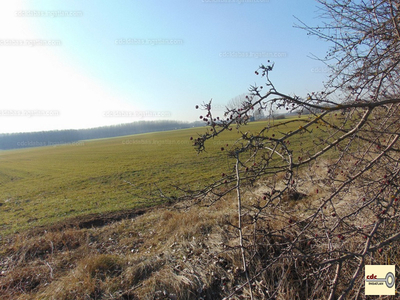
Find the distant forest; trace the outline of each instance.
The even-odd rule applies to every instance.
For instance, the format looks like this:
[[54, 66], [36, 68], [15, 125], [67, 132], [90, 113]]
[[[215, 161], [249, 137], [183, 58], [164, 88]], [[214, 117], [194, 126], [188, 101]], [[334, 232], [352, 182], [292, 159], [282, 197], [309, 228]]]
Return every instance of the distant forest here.
[[64, 144], [74, 144], [80, 141], [85, 140], [123, 136], [143, 133], [181, 129], [195, 127], [204, 126], [204, 122], [194, 122], [190, 123], [186, 122], [172, 121], [165, 120], [163, 121], [141, 121], [125, 124], [99, 127], [95, 128], [74, 130], [59, 130], [35, 132], [21, 133], [0, 134], [0, 149], [5, 150], [31, 147], [52, 146]]

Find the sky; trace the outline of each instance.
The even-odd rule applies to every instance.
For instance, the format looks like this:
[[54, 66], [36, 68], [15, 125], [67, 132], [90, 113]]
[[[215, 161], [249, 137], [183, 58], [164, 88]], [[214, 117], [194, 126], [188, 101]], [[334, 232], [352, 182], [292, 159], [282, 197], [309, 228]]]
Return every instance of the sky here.
[[0, 133], [5, 133], [87, 128], [146, 120], [167, 120], [196, 121], [201, 113], [194, 106], [213, 99], [215, 113], [223, 115], [223, 110], [228, 101], [246, 92], [251, 84], [263, 84], [264, 80], [253, 72], [269, 59], [276, 64], [270, 77], [278, 90], [284, 93], [302, 95], [320, 89], [328, 74], [323, 64], [310, 58], [311, 54], [323, 57], [330, 46], [296, 27], [296, 17], [311, 25], [319, 23], [317, 2], [313, 0], [168, 0], [15, 0], [0, 2], [0, 76], [1, 80], [0, 121]]

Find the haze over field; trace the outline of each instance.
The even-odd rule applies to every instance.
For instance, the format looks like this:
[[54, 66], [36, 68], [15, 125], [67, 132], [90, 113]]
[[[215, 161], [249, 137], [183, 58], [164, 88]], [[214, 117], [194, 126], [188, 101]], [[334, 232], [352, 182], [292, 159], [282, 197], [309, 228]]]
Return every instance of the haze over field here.
[[231, 99], [247, 91], [249, 83], [263, 84], [262, 79], [253, 74], [260, 64], [270, 60], [276, 62], [272, 76], [276, 87], [288, 93], [304, 94], [320, 88], [327, 73], [322, 64], [307, 57], [312, 53], [322, 57], [327, 49], [327, 45], [307, 36], [305, 32], [292, 27], [297, 22], [294, 16], [313, 25], [317, 2], [311, 0], [217, 1], [141, 1], [121, 0], [111, 1], [79, 0], [28, 1], [2, 1], [0, 5], [0, 62], [2, 66], [2, 79], [0, 113], [0, 133], [40, 131], [45, 130], [86, 128], [146, 120], [176, 120], [193, 122], [199, 118], [194, 106], [213, 98], [216, 110], [221, 113], [226, 103]]

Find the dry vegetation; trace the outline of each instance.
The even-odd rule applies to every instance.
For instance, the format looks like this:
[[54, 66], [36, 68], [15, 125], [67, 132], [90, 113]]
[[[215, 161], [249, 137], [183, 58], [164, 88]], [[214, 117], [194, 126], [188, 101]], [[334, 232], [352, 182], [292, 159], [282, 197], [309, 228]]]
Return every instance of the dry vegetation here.
[[[275, 63], [262, 64], [255, 73], [266, 78], [266, 92], [259, 86], [250, 86], [250, 94], [240, 107], [227, 109], [224, 116], [213, 116], [212, 102], [201, 104], [203, 122], [209, 126], [204, 134], [190, 138], [198, 152], [203, 152], [207, 141], [232, 130], [233, 124], [240, 130], [255, 109], [266, 110], [278, 108], [309, 113], [305, 118], [266, 125], [258, 134], [253, 131], [240, 132], [241, 138], [233, 144], [227, 142], [210, 145], [219, 150], [216, 159], [228, 152], [226, 163], [231, 171], [216, 172], [211, 160], [205, 159], [194, 166], [190, 158], [171, 175], [172, 180], [190, 170], [207, 177], [209, 170], [215, 171], [215, 181], [201, 191], [185, 190], [186, 201], [174, 201], [177, 197], [167, 197], [173, 205], [138, 211], [129, 211], [120, 216], [110, 214], [77, 218], [60, 224], [28, 231], [2, 239], [0, 247], [0, 299], [256, 299], [368, 299], [364, 292], [364, 268], [369, 264], [395, 265], [399, 275], [400, 203], [400, 94], [399, 77], [400, 5], [395, 1], [320, 1], [325, 17], [332, 19], [321, 28], [304, 26], [307, 32], [334, 44], [326, 59], [332, 69], [332, 74], [324, 91], [309, 94], [305, 97], [283, 94], [276, 90], [269, 76]], [[398, 275], [395, 284], [397, 295], [379, 297], [383, 299], [396, 299], [400, 288]], [[6, 208], [18, 219], [17, 209], [12, 211], [7, 201]], [[149, 161], [147, 169], [152, 170], [155, 161]], [[335, 37], [330, 34], [331, 30], [339, 30]]]
[[[0, 280], [0, 299], [186, 299], [244, 299], [250, 296], [242, 266], [237, 231], [237, 211], [235, 195], [228, 195], [211, 206], [193, 205], [189, 202], [171, 206], [126, 213], [123, 220], [106, 215], [89, 218], [85, 221], [78, 219], [12, 236], [1, 245]], [[325, 299], [330, 293], [328, 281], [324, 286], [316, 285], [319, 277], [331, 278], [335, 274], [310, 273], [313, 269], [317, 270], [320, 262], [311, 253], [323, 252], [327, 245], [324, 238], [306, 237], [293, 244], [293, 238], [302, 237], [299, 233], [302, 228], [301, 219], [320, 205], [320, 200], [330, 188], [324, 184], [323, 176], [328, 162], [321, 162], [299, 173], [299, 195], [288, 195], [280, 200], [287, 209], [283, 211], [273, 210], [265, 211], [254, 223], [254, 208], [263, 203], [263, 194], [269, 192], [268, 185], [280, 178], [271, 178], [269, 182], [259, 182], [254, 186], [245, 188], [243, 206], [244, 234], [248, 251], [254, 255], [249, 258], [249, 269], [252, 279], [253, 296], [257, 299]], [[400, 263], [400, 256], [395, 244], [381, 251], [377, 251], [368, 257], [369, 263], [374, 264]], [[341, 243], [343, 248], [353, 253], [363, 243], [362, 236], [350, 233], [346, 238], [332, 237], [331, 244]], [[288, 247], [297, 247], [298, 254], [305, 250], [312, 255], [300, 259], [289, 255]], [[355, 205], [355, 201], [344, 201], [347, 205], [336, 206], [338, 214], [344, 213], [348, 205]], [[331, 218], [328, 222], [334, 222], [335, 218]], [[350, 194], [347, 200], [354, 199]], [[393, 209], [397, 213], [397, 205]], [[351, 277], [351, 271], [346, 276]]]

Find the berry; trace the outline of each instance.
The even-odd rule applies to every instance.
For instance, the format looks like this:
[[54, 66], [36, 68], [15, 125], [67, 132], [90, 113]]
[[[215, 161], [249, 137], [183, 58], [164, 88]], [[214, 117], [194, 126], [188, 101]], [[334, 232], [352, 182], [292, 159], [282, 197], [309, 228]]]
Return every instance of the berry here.
[[224, 151], [224, 147], [221, 147], [221, 151]]
[[200, 106], [196, 105], [195, 108], [198, 109], [199, 107]]

